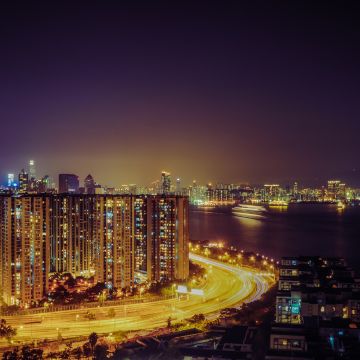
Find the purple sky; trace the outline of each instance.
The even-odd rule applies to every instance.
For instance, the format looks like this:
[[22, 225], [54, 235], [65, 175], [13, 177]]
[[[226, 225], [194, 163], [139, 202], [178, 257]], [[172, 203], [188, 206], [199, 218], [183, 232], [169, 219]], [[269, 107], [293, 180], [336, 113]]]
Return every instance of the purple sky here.
[[18, 172], [32, 157], [36, 160], [38, 173], [56, 176], [60, 172], [75, 172], [83, 178], [90, 172], [98, 182], [110, 185], [129, 183], [145, 184], [158, 178], [164, 168], [187, 183], [193, 179], [230, 182], [240, 181], [261, 182], [297, 180], [309, 184], [335, 177], [360, 186], [360, 91], [360, 5], [339, 2], [338, 7], [326, 3], [295, 1], [251, 3], [253, 7], [245, 7], [243, 1], [223, 1], [214, 6], [199, 1], [185, 2], [142, 2], [126, 1], [70, 2], [57, 7], [53, 5], [8, 7], [4, 1], [0, 6], [0, 110], [1, 132], [0, 172], [3, 179], [8, 172]]

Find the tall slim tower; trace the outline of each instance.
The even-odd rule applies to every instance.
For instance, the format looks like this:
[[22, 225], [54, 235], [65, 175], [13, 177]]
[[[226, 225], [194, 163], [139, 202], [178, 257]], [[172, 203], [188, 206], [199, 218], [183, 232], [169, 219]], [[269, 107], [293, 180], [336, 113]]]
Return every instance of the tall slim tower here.
[[29, 163], [29, 176], [30, 180], [32, 179], [36, 179], [36, 173], [35, 162], [34, 160], [30, 160]]
[[171, 175], [169, 172], [163, 171], [161, 175], [161, 184], [162, 190], [161, 188], [162, 194], [168, 194], [170, 193], [171, 183]]
[[176, 194], [179, 195], [181, 194], [181, 180], [182, 179], [178, 178], [176, 180]]
[[13, 173], [9, 173], [8, 176], [8, 187], [12, 187], [14, 184], [14, 175]]

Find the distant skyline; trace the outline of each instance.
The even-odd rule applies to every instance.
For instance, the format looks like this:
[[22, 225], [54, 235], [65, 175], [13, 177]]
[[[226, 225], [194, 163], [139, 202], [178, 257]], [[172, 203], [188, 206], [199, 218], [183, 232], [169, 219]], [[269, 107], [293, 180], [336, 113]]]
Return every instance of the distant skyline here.
[[[280, 180], [266, 179], [260, 182], [249, 181], [243, 179], [232, 181], [225, 179], [218, 180], [213, 178], [203, 180], [195, 176], [189, 180], [182, 177], [181, 174], [174, 173], [167, 169], [161, 169], [156, 174], [153, 168], [146, 176], [151, 176], [153, 173], [153, 178], [148, 177], [150, 180], [146, 182], [136, 182], [131, 180], [131, 173], [126, 173], [126, 178], [130, 179], [129, 181], [125, 181], [118, 183], [113, 182], [109, 183], [106, 183], [101, 180], [101, 173], [99, 177], [93, 174], [96, 174], [92, 172], [79, 173], [75, 168], [74, 171], [67, 171], [57, 172], [53, 174], [39, 170], [37, 162], [35, 160], [35, 165], [37, 178], [40, 178], [48, 174], [58, 187], [59, 174], [74, 174], [79, 176], [80, 186], [84, 186], [84, 180], [87, 175], [92, 175], [96, 183], [105, 186], [114, 187], [118, 187], [125, 185], [135, 184], [139, 186], [149, 186], [152, 182], [161, 180], [161, 172], [166, 171], [170, 172], [172, 184], [175, 185], [178, 178], [180, 178], [181, 186], [186, 187], [190, 185], [195, 180], [200, 185], [222, 183], [227, 184], [231, 183], [238, 184], [261, 185], [274, 183], [278, 183], [281, 185], [291, 185], [296, 181], [300, 187], [313, 186], [325, 186], [328, 179], [329, 180], [340, 180], [346, 183], [347, 185], [360, 188], [360, 184], [356, 184], [355, 182], [349, 182], [345, 179], [341, 177], [335, 177], [320, 179], [321, 178], [315, 179], [311, 182], [306, 181], [302, 179], [289, 178]], [[1, 174], [1, 178], [0, 185], [7, 185], [7, 174], [9, 173], [13, 173], [15, 177], [15, 181], [17, 183], [19, 170], [14, 170], [7, 173]], [[29, 161], [20, 168], [29, 173]], [[106, 173], [111, 173], [110, 168]], [[142, 178], [145, 179], [145, 173]]]
[[84, 3], [0, 4], [0, 80], [2, 85], [0, 89], [0, 176], [4, 179], [9, 172], [18, 173], [32, 159], [36, 160], [38, 174], [49, 174], [57, 181], [58, 173], [77, 173], [82, 180], [90, 172], [99, 183], [114, 186], [128, 183], [147, 184], [160, 178], [161, 169], [170, 171], [175, 178], [180, 176], [185, 186], [195, 179], [201, 182], [249, 182], [254, 183], [298, 181], [310, 185], [318, 185], [331, 178], [338, 178], [354, 186], [360, 186], [360, 109], [359, 105], [360, 61], [360, 4], [350, 2], [338, 4], [295, 1], [289, 2], [253, 2], [251, 6], [239, 1], [226, 1], [213, 5], [206, 2], [112, 2], [91, 1]]

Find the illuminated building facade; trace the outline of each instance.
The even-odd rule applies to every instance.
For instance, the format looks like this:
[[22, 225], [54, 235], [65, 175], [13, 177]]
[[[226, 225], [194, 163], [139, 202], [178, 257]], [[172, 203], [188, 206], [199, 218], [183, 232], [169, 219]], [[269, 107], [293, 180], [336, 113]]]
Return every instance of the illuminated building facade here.
[[19, 174], [18, 181], [19, 179], [19, 193], [25, 193], [28, 191], [29, 183], [29, 174], [25, 172], [25, 171], [23, 168]]
[[133, 204], [134, 212], [134, 246], [135, 250], [134, 255], [134, 263], [135, 271], [143, 272], [147, 272], [147, 254], [148, 232], [148, 196], [137, 196], [134, 200]]
[[215, 187], [211, 184], [207, 184], [206, 195], [206, 203], [208, 204], [221, 205], [226, 205], [233, 204], [234, 202], [234, 195], [229, 185], [220, 184], [216, 184]]
[[11, 304], [27, 304], [42, 299], [46, 293], [48, 284], [49, 260], [50, 238], [50, 199], [45, 196], [23, 196], [19, 197], [7, 196], [1, 196], [0, 201], [0, 250], [1, 254], [0, 267], [0, 278], [3, 298], [6, 303]]
[[9, 173], [7, 179], [8, 177], [8, 179], [7, 183], [9, 188], [14, 186], [14, 175], [13, 173]]
[[94, 198], [90, 197], [71, 195], [55, 195], [51, 197], [51, 209], [52, 213], [51, 220], [52, 224], [51, 249], [51, 272], [69, 272], [75, 275], [88, 275], [92, 270], [92, 262], [94, 259], [93, 251], [93, 210]]
[[278, 199], [280, 195], [281, 191], [280, 185], [278, 184], [265, 184], [262, 190], [262, 200], [263, 202], [267, 202], [273, 199]]
[[180, 196], [150, 195], [102, 195], [70, 194], [25, 194], [21, 195], [1, 195], [0, 200], [0, 241], [1, 261], [0, 265], [1, 285], [5, 301], [10, 304], [27, 304], [41, 299], [47, 294], [48, 274], [54, 272], [68, 272], [76, 276], [95, 276], [96, 281], [105, 283], [108, 288], [121, 288], [133, 285], [136, 271], [140, 271], [153, 281], [168, 279], [185, 279], [189, 272], [188, 249], [188, 199]]
[[33, 179], [35, 180], [36, 178], [36, 173], [35, 162], [34, 160], [30, 160], [29, 163], [29, 172], [30, 180]]
[[338, 180], [329, 180], [327, 183], [327, 189], [326, 193], [327, 197], [327, 200], [333, 201], [338, 200], [345, 200], [346, 198], [346, 185], [340, 181]]
[[162, 186], [161, 193], [164, 194], [169, 194], [171, 190], [171, 174], [167, 172], [163, 171], [161, 175], [161, 188]]
[[188, 225], [188, 202], [187, 198], [174, 196], [153, 196], [148, 198], [148, 220], [152, 221], [148, 225], [148, 234], [152, 236], [148, 240], [148, 260], [147, 272], [149, 280], [178, 279], [184, 279], [188, 277], [189, 265], [189, 253], [188, 244], [189, 240]]
[[93, 222], [94, 250], [95, 272], [97, 281], [106, 283], [108, 288], [118, 287], [118, 288], [132, 285], [134, 280], [134, 260], [133, 227], [132, 196], [95, 196], [94, 220]]
[[279, 267], [279, 279], [276, 300], [275, 322], [272, 326], [270, 338], [270, 348], [266, 356], [268, 360], [296, 358], [300, 359], [341, 358], [345, 350], [341, 344], [337, 351], [334, 345], [331, 349], [338, 352], [342, 355], [338, 357], [313, 356], [319, 350], [319, 345], [328, 342], [333, 345], [345, 343], [353, 340], [354, 335], [358, 337], [357, 333], [351, 334], [348, 329], [358, 329], [360, 304], [359, 293], [359, 280], [352, 269], [348, 267], [343, 258], [325, 258], [313, 256], [285, 257], [281, 259]]

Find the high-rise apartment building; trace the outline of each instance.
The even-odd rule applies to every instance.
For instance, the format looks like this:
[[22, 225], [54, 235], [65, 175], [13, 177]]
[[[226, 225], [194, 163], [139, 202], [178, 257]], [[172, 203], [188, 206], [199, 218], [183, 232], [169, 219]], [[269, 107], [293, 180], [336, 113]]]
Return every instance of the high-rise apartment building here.
[[59, 174], [59, 193], [79, 193], [79, 179], [77, 175], [71, 174]]
[[93, 210], [95, 201], [93, 197], [76, 195], [55, 195], [51, 197], [52, 220], [51, 257], [51, 272], [69, 272], [75, 275], [88, 275], [94, 273], [94, 250], [93, 231], [94, 221]]
[[0, 196], [0, 278], [3, 300], [9, 304], [29, 304], [30, 302], [42, 299], [46, 293], [48, 282], [49, 262], [50, 240], [50, 198], [45, 196], [28, 196]]
[[106, 283], [108, 288], [118, 287], [117, 288], [133, 285], [134, 279], [134, 266], [133, 219], [132, 202], [133, 198], [130, 196], [95, 196], [94, 229], [93, 233], [95, 245], [95, 251], [96, 277], [98, 281]]
[[148, 220], [151, 220], [151, 217], [148, 218], [148, 196], [142, 195], [144, 196], [137, 196], [134, 200], [133, 204], [134, 220], [134, 269], [139, 272], [146, 273], [147, 271], [147, 249], [148, 239], [150, 235], [148, 229]]
[[188, 199], [183, 197], [173, 196], [153, 196], [148, 198], [148, 233], [147, 272], [149, 280], [178, 279], [184, 279], [188, 277], [189, 266], [188, 257], [188, 244], [189, 240], [188, 225]]
[[188, 250], [188, 199], [177, 196], [153, 195], [120, 195], [52, 194], [0, 195], [0, 242], [1, 260], [0, 265], [1, 285], [5, 301], [11, 304], [26, 304], [44, 297], [48, 284], [48, 273], [53, 272], [69, 272], [76, 276], [80, 275], [87, 276], [93, 275], [98, 282], [104, 282], [108, 288], [120, 288], [130, 286], [135, 282], [135, 273], [140, 271], [153, 281], [168, 279], [187, 279], [189, 269]]

